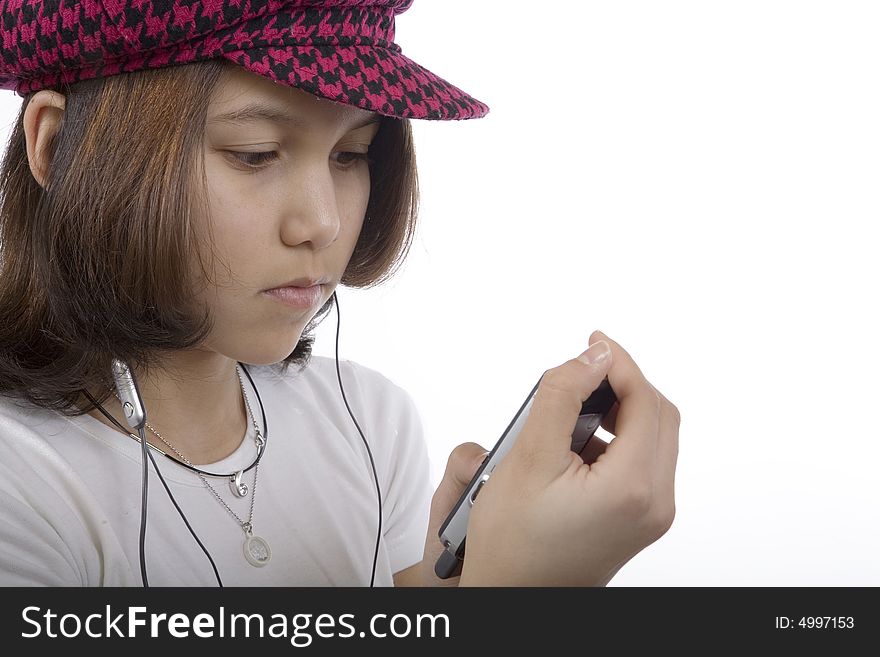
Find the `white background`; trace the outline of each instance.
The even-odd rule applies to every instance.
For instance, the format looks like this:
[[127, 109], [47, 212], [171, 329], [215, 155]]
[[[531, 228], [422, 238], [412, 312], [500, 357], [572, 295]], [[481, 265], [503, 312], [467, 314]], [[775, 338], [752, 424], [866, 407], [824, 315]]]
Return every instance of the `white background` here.
[[[683, 416], [676, 486], [677, 517], [671, 531], [628, 563], [611, 585], [880, 585], [880, 517], [877, 376], [880, 364], [876, 245], [880, 218], [880, 4], [800, 0], [557, 2], [420, 0], [397, 20], [398, 40], [406, 54], [490, 105], [491, 113], [480, 121], [415, 123], [422, 192], [421, 224], [408, 262], [392, 282], [370, 291], [341, 290], [341, 356], [377, 369], [409, 391], [422, 412], [437, 483], [451, 447], [468, 440], [491, 447], [542, 372], [583, 351], [590, 332], [598, 327], [629, 350], [653, 384], [678, 406]], [[0, 137], [4, 138], [21, 100], [8, 91], [0, 96]], [[334, 355], [335, 312], [320, 327], [315, 353]]]

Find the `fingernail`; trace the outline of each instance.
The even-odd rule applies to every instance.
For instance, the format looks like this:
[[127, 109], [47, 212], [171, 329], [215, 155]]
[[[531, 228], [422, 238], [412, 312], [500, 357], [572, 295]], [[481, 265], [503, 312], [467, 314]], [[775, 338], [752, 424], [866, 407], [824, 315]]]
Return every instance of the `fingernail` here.
[[603, 362], [610, 356], [611, 352], [608, 343], [603, 340], [599, 340], [590, 346], [588, 349], [578, 356], [578, 359], [587, 364], [595, 365]]

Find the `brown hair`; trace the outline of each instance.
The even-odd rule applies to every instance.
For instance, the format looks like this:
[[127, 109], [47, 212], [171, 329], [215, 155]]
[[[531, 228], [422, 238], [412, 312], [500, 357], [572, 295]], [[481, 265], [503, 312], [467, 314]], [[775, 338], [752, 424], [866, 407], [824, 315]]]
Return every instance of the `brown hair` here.
[[[206, 280], [211, 280], [210, 245], [197, 229], [196, 212], [206, 190], [201, 146], [210, 97], [229, 61], [211, 60], [179, 66], [146, 70], [51, 87], [66, 96], [66, 106], [58, 132], [46, 150], [51, 162], [43, 189], [33, 177], [28, 162], [22, 117], [32, 94], [25, 97], [0, 166], [0, 394], [76, 416], [96, 407], [83, 399], [82, 390], [96, 392], [99, 404], [114, 390], [108, 376], [112, 357], [124, 359], [140, 371], [161, 365], [163, 353], [196, 347], [213, 328], [207, 309], [197, 309], [192, 293], [192, 257]], [[363, 227], [341, 284], [362, 289], [380, 284], [395, 273], [408, 253], [416, 226], [418, 187], [410, 122], [385, 117], [370, 148], [371, 191]], [[333, 296], [310, 321], [294, 351], [278, 364], [282, 372], [295, 363], [304, 368], [310, 360], [314, 330], [332, 308]], [[192, 171], [201, 172], [201, 189]]]

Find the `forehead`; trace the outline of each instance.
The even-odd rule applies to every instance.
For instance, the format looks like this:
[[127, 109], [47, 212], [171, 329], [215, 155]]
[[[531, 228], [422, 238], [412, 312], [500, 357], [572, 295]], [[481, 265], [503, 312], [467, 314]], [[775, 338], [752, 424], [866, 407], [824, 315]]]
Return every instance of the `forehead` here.
[[231, 66], [224, 71], [209, 103], [207, 120], [209, 125], [242, 125], [261, 122], [272, 122], [295, 128], [306, 128], [316, 123], [325, 124], [361, 124], [381, 118], [377, 113], [324, 99], [296, 88], [280, 84], [236, 66]]

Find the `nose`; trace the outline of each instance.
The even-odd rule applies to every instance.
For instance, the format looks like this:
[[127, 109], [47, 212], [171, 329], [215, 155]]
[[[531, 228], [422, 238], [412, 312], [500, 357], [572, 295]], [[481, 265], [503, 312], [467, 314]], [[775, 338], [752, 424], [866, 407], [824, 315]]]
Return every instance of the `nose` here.
[[325, 248], [337, 239], [340, 229], [339, 205], [332, 176], [325, 166], [322, 171], [318, 166], [302, 172], [297, 181], [292, 181], [287, 194], [287, 210], [281, 226], [281, 240], [290, 247], [310, 242], [314, 249]]

